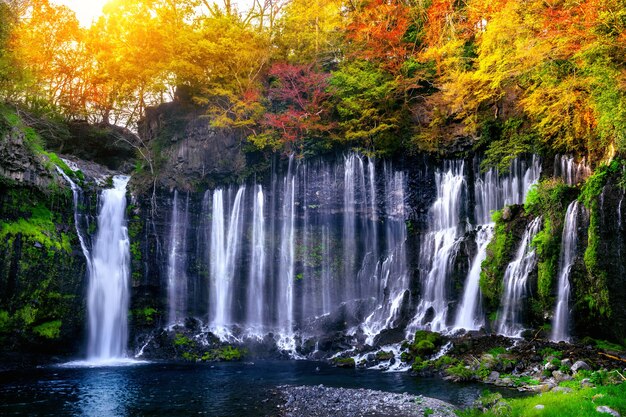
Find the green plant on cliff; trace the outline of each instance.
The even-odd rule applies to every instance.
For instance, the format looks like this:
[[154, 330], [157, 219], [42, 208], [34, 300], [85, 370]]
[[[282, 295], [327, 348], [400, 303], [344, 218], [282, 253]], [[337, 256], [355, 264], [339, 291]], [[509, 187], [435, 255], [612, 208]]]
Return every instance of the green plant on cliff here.
[[540, 182], [532, 187], [527, 196], [525, 204], [525, 211], [534, 217], [543, 216], [543, 228], [534, 238], [532, 242], [538, 257], [537, 298], [531, 303], [536, 317], [540, 318], [553, 307], [553, 299], [552, 294], [558, 271], [561, 239], [564, 218], [568, 203], [576, 197], [576, 189], [568, 186], [560, 179], [551, 178]]
[[24, 216], [12, 221], [0, 221], [0, 241], [5, 239], [12, 241], [18, 234], [29, 238], [47, 248], [53, 248], [70, 253], [71, 247], [68, 236], [63, 233], [59, 234], [53, 221], [53, 213], [42, 203], [38, 203], [30, 207], [22, 207], [22, 210], [27, 210]]
[[62, 322], [61, 320], [56, 320], [44, 323], [33, 328], [33, 332], [44, 338], [49, 339], [54, 339], [58, 338], [60, 334], [60, 330]]
[[244, 357], [247, 352], [245, 349], [241, 349], [233, 346], [227, 345], [204, 352], [200, 359], [203, 361], [239, 361]]
[[498, 306], [502, 289], [502, 282], [505, 270], [513, 250], [515, 242], [508, 221], [503, 219], [502, 214], [502, 210], [493, 212], [492, 219], [495, 223], [494, 231], [494, 235], [486, 250], [488, 254], [482, 264], [480, 279], [480, 287], [487, 309], [494, 312]]
[[607, 283], [608, 278], [607, 273], [599, 259], [603, 256], [600, 246], [600, 205], [599, 198], [609, 178], [617, 176], [621, 169], [622, 163], [616, 159], [609, 164], [604, 164], [597, 168], [593, 174], [588, 178], [582, 188], [579, 199], [585, 206], [589, 212], [589, 223], [587, 245], [584, 255], [584, 261], [587, 271], [585, 286], [580, 286], [577, 295], [580, 301], [584, 301], [590, 313], [603, 317], [611, 317], [611, 309], [609, 303], [609, 291]]

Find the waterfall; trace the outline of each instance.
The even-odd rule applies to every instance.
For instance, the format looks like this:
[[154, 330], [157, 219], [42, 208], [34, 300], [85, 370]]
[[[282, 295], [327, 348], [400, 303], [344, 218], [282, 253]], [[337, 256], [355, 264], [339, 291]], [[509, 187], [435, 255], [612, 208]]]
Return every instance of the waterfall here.
[[174, 190], [170, 228], [167, 276], [168, 280], [168, 324], [171, 325], [178, 323], [182, 323], [187, 315], [187, 289], [188, 285], [186, 272], [187, 266], [186, 262], [189, 198], [188, 193], [186, 200], [184, 211], [179, 210], [178, 192]]
[[[391, 164], [386, 164], [384, 173], [385, 185], [385, 213], [387, 217], [385, 232], [385, 255], [377, 264], [372, 279], [375, 291], [372, 295], [376, 300], [378, 304], [375, 309], [365, 320], [362, 327], [367, 337], [366, 343], [373, 344], [374, 337], [384, 329], [394, 327], [394, 321], [398, 319], [404, 295], [408, 287], [409, 273], [406, 258], [406, 245], [407, 233], [405, 221], [406, 217], [406, 176], [404, 172], [393, 171]], [[370, 167], [373, 175], [373, 163]], [[370, 193], [374, 193], [373, 186]]]
[[358, 248], [357, 235], [357, 214], [363, 214], [362, 202], [365, 191], [365, 181], [364, 166], [362, 158], [358, 155], [353, 153], [348, 155], [344, 158], [343, 228], [343, 254], [344, 298], [346, 300], [355, 299], [360, 297], [362, 284], [359, 280], [356, 268], [357, 264]]
[[227, 326], [234, 324], [232, 315], [233, 285], [235, 278], [235, 272], [242, 234], [243, 220], [243, 205], [245, 186], [240, 186], [237, 192], [226, 224], [226, 213], [224, 209], [224, 189], [216, 189], [213, 194], [212, 219], [210, 245], [210, 276], [211, 280], [210, 297], [210, 316], [214, 330], [219, 334], [227, 333]]
[[126, 187], [130, 177], [114, 176], [113, 181], [114, 188], [105, 190], [101, 193], [101, 203], [98, 218], [98, 230], [94, 242], [92, 256], [92, 265], [89, 283], [88, 298], [89, 333], [88, 350], [88, 357], [92, 360], [103, 360], [124, 357], [127, 340], [127, 321], [129, 297], [129, 241], [127, 232], [125, 216], [126, 204]]
[[266, 324], [265, 293], [265, 265], [266, 261], [265, 244], [264, 196], [262, 185], [256, 185], [253, 200], [253, 216], [252, 239], [251, 243], [252, 249], [250, 263], [248, 291], [248, 301], [247, 324], [251, 327], [262, 327]]
[[523, 331], [522, 318], [523, 303], [528, 290], [527, 285], [528, 277], [536, 265], [536, 253], [531, 244], [533, 239], [539, 231], [542, 225], [542, 218], [538, 217], [531, 221], [526, 228], [519, 246], [516, 252], [514, 260], [510, 262], [506, 269], [503, 280], [504, 287], [501, 302], [501, 308], [498, 319], [497, 328], [497, 333], [510, 337], [519, 337]]
[[554, 177], [561, 177], [567, 185], [575, 185], [585, 180], [591, 173], [591, 169], [586, 163], [584, 158], [577, 164], [573, 156], [561, 155], [556, 155], [554, 161]]
[[512, 161], [507, 174], [502, 176], [495, 167], [490, 169], [485, 173], [477, 175], [475, 182], [475, 216], [477, 224], [482, 225], [490, 223], [491, 219], [492, 211], [501, 209], [507, 205], [516, 204], [523, 204], [530, 187], [539, 180], [541, 170], [540, 159], [534, 155], [529, 165], [524, 159], [516, 159]]
[[464, 292], [462, 300], [457, 312], [454, 327], [458, 329], [475, 330], [479, 329], [484, 323], [484, 317], [481, 306], [481, 298], [479, 282], [482, 264], [486, 257], [486, 249], [493, 236], [494, 225], [492, 224], [480, 227], [476, 232], [476, 243], [478, 250], [476, 255], [473, 261], [464, 286]]
[[569, 309], [570, 283], [569, 278], [571, 269], [575, 261], [577, 246], [577, 221], [580, 205], [577, 200], [570, 203], [567, 209], [563, 228], [561, 248], [559, 260], [558, 281], [558, 294], [552, 329], [551, 340], [556, 342], [561, 341], [569, 341]]
[[279, 281], [278, 285], [277, 318], [279, 329], [283, 336], [287, 336], [287, 350], [291, 350], [290, 342], [293, 331], [293, 327], [295, 264], [295, 237], [296, 233], [295, 226], [296, 210], [296, 174], [297, 168], [293, 153], [289, 159], [288, 171], [283, 183], [282, 222], [279, 267], [278, 275]]
[[79, 205], [82, 195], [82, 189], [67, 175], [57, 166], [56, 168], [58, 172], [70, 185], [73, 195], [74, 218], [75, 226], [81, 249], [87, 265], [87, 276], [90, 276], [92, 268], [91, 263], [91, 255], [87, 243], [87, 237], [83, 230], [84, 230], [82, 224], [85, 217], [80, 214], [79, 209]]
[[430, 209], [429, 214], [431, 227], [422, 240], [420, 252], [420, 270], [426, 271], [426, 277], [422, 279], [422, 297], [417, 309], [416, 315], [408, 329], [409, 334], [419, 327], [425, 326], [434, 331], [441, 331], [447, 329], [448, 298], [446, 289], [448, 278], [458, 251], [462, 197], [466, 186], [465, 178], [463, 174], [465, 164], [461, 161], [445, 162], [444, 171], [437, 171], [435, 175], [437, 194], [437, 198]]
[[490, 169], [485, 173], [476, 175], [474, 195], [475, 199], [475, 206], [474, 213], [476, 221], [476, 246], [478, 250], [473, 261], [465, 283], [463, 296], [457, 312], [454, 327], [458, 329], [476, 330], [484, 324], [484, 316], [480, 306], [481, 296], [479, 282], [482, 262], [486, 257], [486, 249], [493, 234], [492, 212], [510, 204], [522, 204], [531, 186], [539, 180], [541, 169], [539, 158], [534, 155], [529, 165], [525, 159], [516, 159], [510, 163], [508, 174], [502, 175], [494, 168]]

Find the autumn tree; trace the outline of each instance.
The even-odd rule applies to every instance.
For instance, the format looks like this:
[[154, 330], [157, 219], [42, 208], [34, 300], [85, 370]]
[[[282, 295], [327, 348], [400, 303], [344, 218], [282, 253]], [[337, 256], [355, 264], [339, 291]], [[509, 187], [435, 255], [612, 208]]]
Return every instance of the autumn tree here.
[[339, 121], [338, 123], [342, 140], [355, 146], [382, 153], [393, 151], [398, 147], [402, 137], [401, 132], [405, 120], [404, 109], [398, 99], [399, 94], [397, 81], [388, 73], [373, 63], [359, 60], [344, 63], [338, 71], [333, 72], [330, 82], [333, 99]]
[[339, 59], [342, 54], [342, 30], [344, 23], [344, 18], [342, 14], [342, 0], [292, 0], [284, 7], [282, 15], [277, 24], [277, 33], [274, 40], [278, 48], [278, 60], [287, 60], [292, 63], [305, 64], [311, 63], [326, 64], [331, 63]]
[[394, 73], [404, 62], [412, 51], [413, 46], [404, 38], [411, 23], [411, 8], [401, 0], [388, 1], [384, 0], [371, 0], [351, 13], [351, 21], [347, 28], [348, 37], [353, 43], [353, 54], [360, 59], [376, 61]]
[[269, 72], [271, 82], [268, 92], [269, 110], [261, 121], [263, 129], [261, 133], [249, 137], [253, 143], [262, 148], [266, 147], [302, 153], [306, 144], [316, 141], [313, 146], [319, 145], [320, 141], [326, 139], [334, 124], [329, 118], [329, 107], [326, 102], [330, 95], [327, 91], [329, 74], [316, 71], [313, 64], [303, 65], [276, 63], [271, 68]]
[[47, 0], [32, 0], [22, 5], [20, 19], [11, 32], [10, 47], [13, 55], [14, 63], [25, 74], [21, 84], [16, 83], [17, 95], [21, 96], [22, 102], [32, 110], [45, 111], [52, 108], [59, 108], [69, 117], [82, 116], [85, 110], [85, 103], [83, 99], [84, 81], [82, 74], [85, 59], [82, 44], [83, 33], [73, 12], [66, 7], [53, 5]]

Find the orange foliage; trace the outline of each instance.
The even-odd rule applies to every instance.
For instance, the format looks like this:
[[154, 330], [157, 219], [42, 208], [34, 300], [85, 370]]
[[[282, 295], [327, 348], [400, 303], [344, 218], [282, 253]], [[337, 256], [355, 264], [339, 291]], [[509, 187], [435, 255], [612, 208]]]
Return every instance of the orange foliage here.
[[356, 12], [352, 21], [348, 26], [348, 38], [354, 42], [357, 46], [355, 55], [361, 59], [379, 61], [385, 67], [393, 72], [397, 70], [407, 58], [411, 51], [411, 45], [402, 40], [410, 24], [409, 16], [411, 12], [410, 7], [398, 0], [387, 1], [383, 0], [372, 0], [361, 9]]

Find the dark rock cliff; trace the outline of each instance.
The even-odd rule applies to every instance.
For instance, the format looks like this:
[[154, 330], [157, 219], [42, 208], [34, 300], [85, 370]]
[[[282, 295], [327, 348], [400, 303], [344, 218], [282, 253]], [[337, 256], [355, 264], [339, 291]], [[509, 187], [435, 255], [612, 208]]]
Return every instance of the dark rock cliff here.
[[139, 131], [143, 141], [149, 144], [154, 153], [158, 185], [163, 188], [189, 190], [233, 181], [242, 177], [246, 168], [246, 159], [241, 146], [245, 136], [243, 132], [233, 129], [212, 127], [210, 120], [203, 110], [177, 99], [176, 101], [147, 109], [145, 118], [139, 123]]

